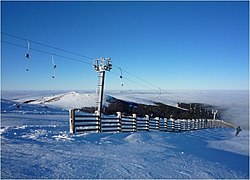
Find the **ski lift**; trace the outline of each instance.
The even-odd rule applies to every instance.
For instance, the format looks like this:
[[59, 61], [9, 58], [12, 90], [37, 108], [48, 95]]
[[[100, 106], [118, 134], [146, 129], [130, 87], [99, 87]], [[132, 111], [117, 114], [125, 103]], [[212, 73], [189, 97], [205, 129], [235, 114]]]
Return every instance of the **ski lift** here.
[[52, 60], [53, 68], [53, 72], [52, 79], [56, 78], [55, 77], [55, 70], [57, 66], [56, 65], [54, 59], [54, 54], [52, 54]]
[[30, 48], [30, 43], [28, 39], [27, 42], [27, 51], [25, 55], [27, 62], [27, 66], [26, 71], [29, 71], [29, 56], [30, 58], [29, 54]]
[[123, 79], [122, 81], [123, 75], [122, 74], [122, 70], [123, 69], [119, 68], [120, 70], [121, 75], [120, 73], [121, 85], [121, 93], [122, 93], [123, 81], [122, 83]]
[[119, 68], [121, 72], [120, 77], [122, 80], [122, 70], [123, 69]]

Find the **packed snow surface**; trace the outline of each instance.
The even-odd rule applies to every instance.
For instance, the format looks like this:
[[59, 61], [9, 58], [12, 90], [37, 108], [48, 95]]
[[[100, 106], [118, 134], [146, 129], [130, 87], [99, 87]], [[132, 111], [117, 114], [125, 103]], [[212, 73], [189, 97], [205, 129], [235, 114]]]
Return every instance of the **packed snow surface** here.
[[[67, 93], [61, 92], [49, 96], [44, 94], [41, 95], [34, 93], [32, 97], [21, 93], [17, 96], [4, 94], [5, 99], [1, 99], [1, 178], [6, 179], [19, 178], [23, 179], [62, 178], [79, 178], [83, 179], [90, 178], [134, 178], [152, 178], [223, 178], [249, 179], [249, 131], [244, 129], [236, 138], [234, 129], [224, 129], [220, 128], [212, 129], [207, 129], [177, 133], [152, 131], [148, 132], [122, 133], [111, 133], [69, 134], [69, 116], [66, 108], [49, 104], [58, 102], [69, 95], [74, 96], [72, 92]], [[15, 104], [22, 99], [28, 100], [34, 99], [37, 100], [18, 109]], [[57, 96], [60, 100], [53, 101]], [[41, 97], [51, 97], [47, 99]]]
[[[239, 137], [235, 137], [233, 129], [211, 129], [196, 131], [192, 131], [181, 133], [151, 132], [123, 133], [109, 133], [70, 135], [65, 127], [63, 128], [57, 125], [25, 125], [19, 126], [3, 127], [1, 136], [2, 146], [2, 153], [1, 164], [2, 178], [249, 178], [248, 169], [248, 134], [245, 130]], [[225, 141], [231, 142], [224, 144]], [[241, 144], [240, 148], [237, 146]]]

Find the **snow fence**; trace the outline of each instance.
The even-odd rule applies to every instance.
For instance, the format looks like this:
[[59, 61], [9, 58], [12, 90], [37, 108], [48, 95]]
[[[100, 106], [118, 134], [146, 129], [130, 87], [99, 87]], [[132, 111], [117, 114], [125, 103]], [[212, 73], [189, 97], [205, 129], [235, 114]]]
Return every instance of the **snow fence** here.
[[117, 112], [117, 116], [102, 116], [94, 114], [87, 114], [79, 109], [69, 109], [70, 119], [70, 133], [75, 133], [98, 132], [126, 132], [149, 131], [157, 131], [178, 132], [185, 131], [202, 129], [211, 128], [233, 128], [235, 126], [222, 120], [210, 119], [184, 119], [162, 118], [156, 117], [152, 119], [149, 115], [145, 115], [145, 117], [137, 117], [136, 113], [131, 116], [123, 116], [121, 112]]

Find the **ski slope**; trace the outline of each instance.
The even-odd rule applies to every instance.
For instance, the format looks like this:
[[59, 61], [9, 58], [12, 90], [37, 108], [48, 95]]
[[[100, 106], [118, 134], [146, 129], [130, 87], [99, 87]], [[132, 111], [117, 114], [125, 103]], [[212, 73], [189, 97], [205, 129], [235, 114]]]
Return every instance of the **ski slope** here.
[[234, 137], [234, 130], [230, 129], [211, 129], [196, 131], [192, 131], [181, 133], [151, 132], [125, 133], [110, 133], [70, 135], [66, 126], [52, 125], [34, 125], [12, 126], [5, 127], [1, 129], [2, 156], [1, 163], [2, 178], [35, 178], [96, 178], [191, 178], [249, 178], [249, 170], [248, 161], [249, 157], [248, 150], [248, 132], [244, 131], [239, 137]]
[[[85, 179], [90, 178], [120, 178], [144, 179], [167, 178], [197, 178], [201, 179], [204, 178], [215, 179], [220, 178], [249, 179], [249, 131], [244, 129], [236, 138], [234, 129], [206, 129], [195, 131], [189, 131], [180, 133], [156, 132], [117, 133], [69, 134], [69, 121], [68, 112], [65, 106], [59, 106], [52, 103], [59, 103], [62, 97], [72, 98], [74, 94], [75, 98], [79, 97], [71, 92], [60, 92], [52, 95], [44, 94], [40, 95], [35, 93], [29, 96], [24, 93], [17, 96], [8, 94], [2, 97], [1, 106], [1, 179], [8, 179], [16, 178], [29, 179], [34, 179], [51, 178], [55, 179], [64, 178], [72, 179], [77, 178]], [[37, 99], [33, 103], [25, 104], [21, 108], [17, 108], [15, 104], [24, 100]], [[61, 97], [56, 101], [50, 101], [56, 97]], [[64, 95], [73, 95], [68, 97]]]

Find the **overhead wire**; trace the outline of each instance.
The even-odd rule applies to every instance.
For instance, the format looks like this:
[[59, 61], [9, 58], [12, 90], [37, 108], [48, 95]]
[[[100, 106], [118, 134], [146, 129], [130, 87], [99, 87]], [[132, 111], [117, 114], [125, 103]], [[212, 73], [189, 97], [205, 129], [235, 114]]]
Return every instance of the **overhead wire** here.
[[[113, 68], [114, 67], [118, 69], [124, 73], [126, 73], [131, 76], [149, 85], [154, 88], [149, 88], [148, 86], [142, 85], [142, 84], [123, 76], [124, 75], [115, 74], [117, 73], [111, 72], [111, 73], [116, 75], [121, 78], [122, 75], [122, 79], [126, 79], [126, 80], [134, 83], [140, 85], [140, 86], [156, 92], [159, 92], [159, 94], [162, 94], [162, 91], [168, 93], [170, 92], [154, 84], [124, 69], [113, 64]], [[57, 50], [67, 53], [79, 56], [80, 57], [92, 60], [92, 62], [95, 58], [70, 51], [66, 50], [56, 47], [42, 43], [36, 41], [30, 40], [28, 40], [25, 38], [13, 35], [7, 33], [1, 32], [1, 34], [14, 38], [22, 40], [31, 42], [39, 45]], [[29, 49], [35, 51], [52, 55], [53, 54], [58, 57], [64, 58], [65, 59], [82, 63], [91, 65], [93, 64], [88, 61], [85, 61], [77, 59], [64, 56], [50, 52], [38, 49], [32, 48]], [[4, 43], [24, 48], [28, 48], [27, 47], [17, 44], [5, 41], [1, 41]]]
[[[152, 91], [159, 92], [154, 89], [147, 87], [149, 86], [142, 85], [142, 84], [137, 82], [137, 81], [132, 80], [126, 77], [123, 77], [123, 79], [127, 79], [126, 80], [138, 85], [145, 88], [151, 90]], [[109, 72], [117, 77], [121, 76], [120, 75], [111, 71]]]
[[[175, 96], [170, 95], [170, 92], [166, 90], [159, 87], [160, 86], [155, 85], [152, 83], [143, 79], [142, 78], [127, 71], [123, 69], [122, 70], [122, 71], [130, 75], [131, 76], [136, 77], [134, 78], [141, 80], [139, 81], [143, 81], [143, 82], [148, 84], [153, 87], [155, 88], [153, 89], [155, 92], [159, 92], [160, 96], [161, 95], [163, 90], [165, 93], [164, 95], [168, 95], [168, 96], [173, 98], [177, 100], [178, 100], [180, 99], [176, 98], [176, 94]], [[113, 65], [115, 68], [120, 69], [121, 69], [121, 68], [115, 65]], [[153, 88], [149, 88], [148, 87], [146, 88], [151, 89]], [[146, 87], [145, 85], [144, 87]]]
[[[42, 53], [56, 56], [64, 59], [69, 60], [86, 64], [91, 65], [92, 65], [92, 63], [85, 61], [68, 57], [57, 54], [50, 52], [34, 48], [30, 48], [30, 51], [36, 51]], [[123, 75], [122, 76], [123, 79], [131, 82], [142, 87], [155, 92], [160, 92], [158, 91], [159, 87], [155, 87], [153, 84], [148, 82], [148, 84], [149, 84], [155, 88], [151, 88], [140, 83], [138, 81], [132, 80], [128, 78]], [[2, 40], [1, 42], [11, 45], [23, 48], [28, 48], [25, 46]], [[144, 82], [144, 83], [148, 81], [142, 80], [144, 79], [137, 77], [139, 76], [134, 75], [131, 73], [123, 69], [122, 69], [123, 71], [132, 76]], [[117, 76], [118, 77], [120, 77], [121, 75], [110, 71], [110, 73]], [[119, 66], [112, 65], [119, 69], [121, 69], [117, 67]]]
[[151, 84], [149, 85], [156, 87], [154, 86], [158, 87], [157, 86], [141, 78], [140, 77], [133, 74], [115, 65], [112, 65], [115, 67], [119, 69], [122, 69], [123, 71], [124, 72], [142, 81], [148, 84]]
[[[30, 40], [29, 40], [30, 42], [47, 47], [51, 48], [64, 52], [72, 54], [85, 58], [93, 60], [94, 58], [88, 56], [73, 52], [56, 47], [42, 43], [36, 41]], [[113, 66], [130, 75], [136, 78], [145, 83], [149, 84], [150, 86], [157, 87], [158, 90], [159, 88], [159, 87], [133, 74], [115, 65], [113, 65]], [[15, 35], [12, 35], [4, 32], [0, 32], [4, 35], [18, 39], [22, 40], [27, 41], [27, 38], [20, 37]], [[32, 48], [32, 50], [43, 52], [45, 51], [43, 51], [36, 49]], [[65, 56], [56, 55], [59, 57], [65, 58]], [[54, 53], [50, 53], [44, 52], [48, 54], [56, 54]], [[68, 58], [66, 59], [71, 59], [72, 61], [72, 58]], [[87, 62], [85, 63], [90, 64], [92, 63], [88, 63]], [[121, 77], [120, 75], [119, 77]]]
[[159, 89], [160, 95], [162, 92], [163, 91], [168, 92], [168, 91], [163, 89], [156, 85], [150, 82], [145, 80], [140, 77], [129, 72], [128, 71], [121, 68], [115, 65], [112, 65], [118, 69], [122, 69], [122, 71], [140, 80], [141, 81], [143, 81], [145, 83], [149, 84], [149, 85], [154, 87], [155, 89]]
[[[54, 54], [54, 56], [55, 56], [65, 59], [78, 62], [91, 65], [93, 64], [91, 63], [90, 62], [77, 59], [64, 56], [50, 52], [34, 48], [30, 48], [30, 50], [36, 51], [42, 53], [51, 55]], [[25, 48], [28, 48], [22, 45], [17, 44], [10, 42], [1, 40], [1, 42], [11, 45], [23, 48], [27, 49]]]
[[[91, 57], [77, 53], [70, 51], [66, 50], [56, 47], [42, 43], [36, 41], [30, 40], [29, 40], [30, 42], [43, 46], [54, 49], [67, 53], [68, 53], [79, 56], [85, 58], [93, 60], [95, 58]], [[1, 34], [11, 37], [22, 40], [27, 41], [27, 38], [20, 37], [13, 35], [7, 33], [1, 32]]]

